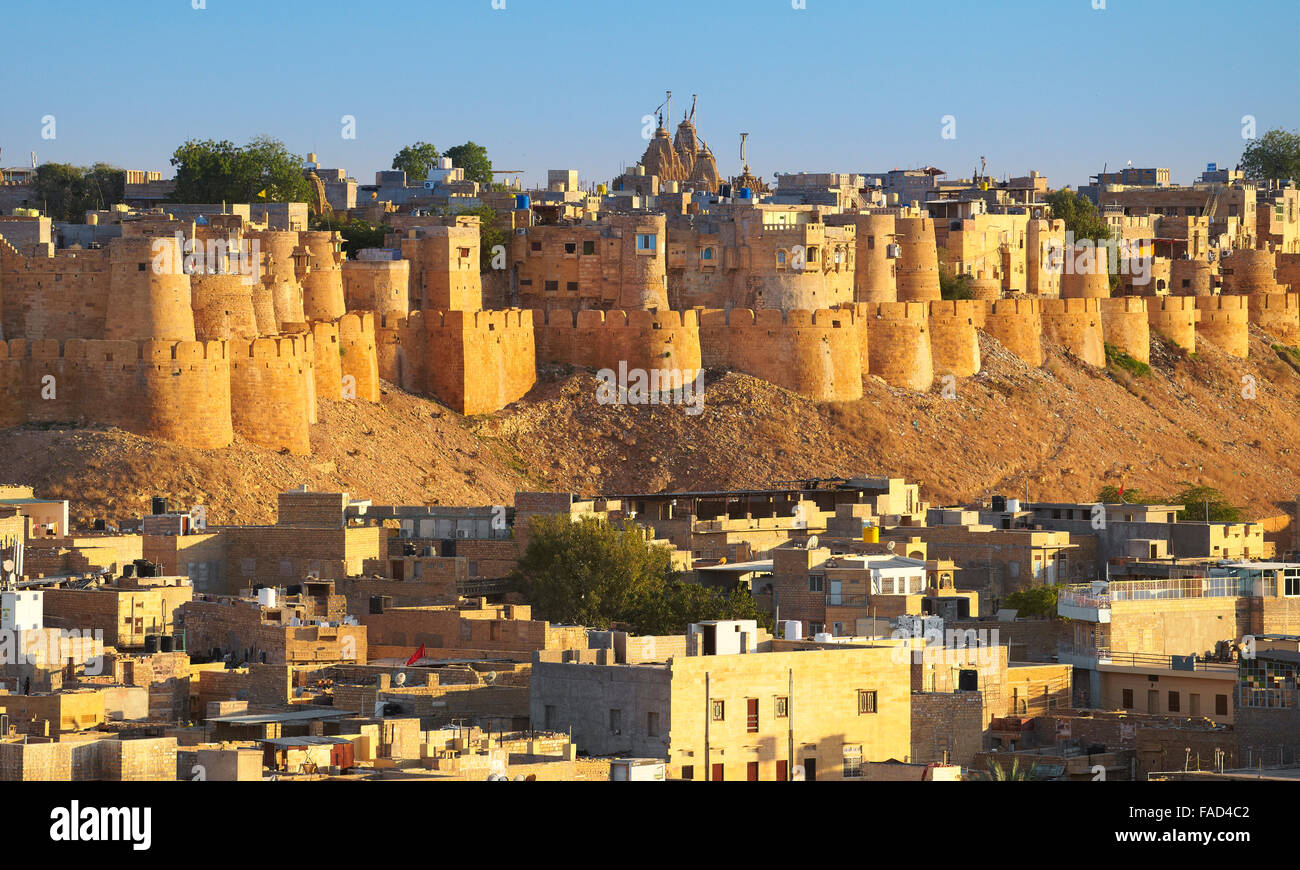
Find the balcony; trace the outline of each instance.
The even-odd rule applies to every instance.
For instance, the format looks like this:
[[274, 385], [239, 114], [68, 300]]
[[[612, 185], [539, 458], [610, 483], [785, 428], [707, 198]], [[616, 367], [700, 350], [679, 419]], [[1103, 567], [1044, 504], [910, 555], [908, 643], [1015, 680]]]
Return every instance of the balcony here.
[[1058, 616], [1093, 623], [1109, 623], [1111, 619], [1111, 595], [1107, 592], [1099, 592], [1091, 585], [1087, 584], [1065, 588], [1058, 594]]
[[1148, 672], [1171, 671], [1231, 674], [1237, 672], [1237, 662], [1211, 661], [1200, 658], [1194, 655], [1184, 656], [1149, 653], [1114, 651], [1107, 647], [1077, 646], [1067, 642], [1059, 642], [1058, 647], [1058, 661], [1063, 664], [1092, 669], [1102, 666], [1137, 669]]

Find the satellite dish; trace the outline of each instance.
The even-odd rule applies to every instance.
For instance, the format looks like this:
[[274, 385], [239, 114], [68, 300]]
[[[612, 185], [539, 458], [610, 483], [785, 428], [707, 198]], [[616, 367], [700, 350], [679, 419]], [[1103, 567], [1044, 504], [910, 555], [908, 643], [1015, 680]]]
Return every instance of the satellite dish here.
[[807, 544], [807, 549], [811, 550], [817, 548], [819, 541], [818, 537], [815, 535], [808, 537]]
[[487, 671], [483, 676], [483, 680], [486, 684], [491, 685], [495, 683], [497, 678], [497, 672], [493, 671]]
[[895, 541], [892, 540], [887, 543], [887, 550], [892, 553], [895, 549], [896, 545]]
[[6, 558], [0, 566], [6, 572], [10, 572], [14, 570], [15, 564], [13, 560], [7, 559]]
[[406, 679], [406, 674], [403, 672], [399, 672], [396, 676], [394, 681], [396, 686], [400, 687], [405, 685]]

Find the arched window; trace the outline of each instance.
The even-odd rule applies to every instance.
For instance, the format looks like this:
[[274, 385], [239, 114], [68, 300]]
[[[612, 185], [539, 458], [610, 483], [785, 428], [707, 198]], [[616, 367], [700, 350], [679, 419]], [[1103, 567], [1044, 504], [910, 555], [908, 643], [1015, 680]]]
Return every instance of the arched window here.
[[784, 268], [787, 263], [787, 251], [783, 249], [778, 249], [776, 253], [776, 264], [778, 268]]
[[714, 250], [710, 247], [704, 247], [701, 254], [701, 259], [707, 261], [712, 261], [714, 258]]

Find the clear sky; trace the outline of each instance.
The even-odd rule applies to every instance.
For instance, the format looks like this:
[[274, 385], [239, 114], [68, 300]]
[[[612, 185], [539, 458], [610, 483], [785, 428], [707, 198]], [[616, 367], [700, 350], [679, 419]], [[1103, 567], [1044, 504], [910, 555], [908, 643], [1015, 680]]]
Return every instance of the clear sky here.
[[[1300, 128], [1300, 2], [1294, 0], [1121, 0], [1080, 0], [653, 0], [507, 0], [500, 10], [489, 0], [69, 0], [4, 3], [0, 77], [0, 165], [27, 165], [34, 150], [40, 162], [106, 163], [173, 174], [167, 158], [187, 138], [247, 139], [264, 133], [370, 184], [401, 146], [422, 139], [443, 149], [470, 139], [486, 145], [497, 169], [525, 170], [525, 183], [543, 182], [547, 168], [577, 168], [584, 183], [607, 180], [643, 153], [642, 120], [673, 90], [674, 123], [698, 93], [697, 125], [727, 176], [739, 172], [739, 132], [749, 132], [748, 159], [755, 171], [875, 171], [931, 164], [966, 177], [984, 155], [991, 175], [1045, 173], [1054, 186], [1084, 183], [1104, 166], [1169, 166], [1176, 182], [1190, 183], [1207, 162], [1234, 166], [1243, 148], [1242, 116], [1254, 115], [1258, 131]], [[342, 137], [344, 115], [355, 116], [355, 139]], [[940, 136], [947, 114], [955, 118], [955, 139]], [[54, 139], [42, 138], [43, 117], [54, 115]]]

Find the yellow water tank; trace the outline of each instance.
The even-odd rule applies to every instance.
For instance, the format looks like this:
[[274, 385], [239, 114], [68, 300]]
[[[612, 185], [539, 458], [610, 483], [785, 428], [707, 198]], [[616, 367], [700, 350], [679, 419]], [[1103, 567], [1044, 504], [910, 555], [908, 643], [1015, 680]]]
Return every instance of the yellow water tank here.
[[868, 524], [863, 527], [863, 535], [862, 540], [866, 543], [879, 543], [880, 537], [880, 529], [876, 526]]

